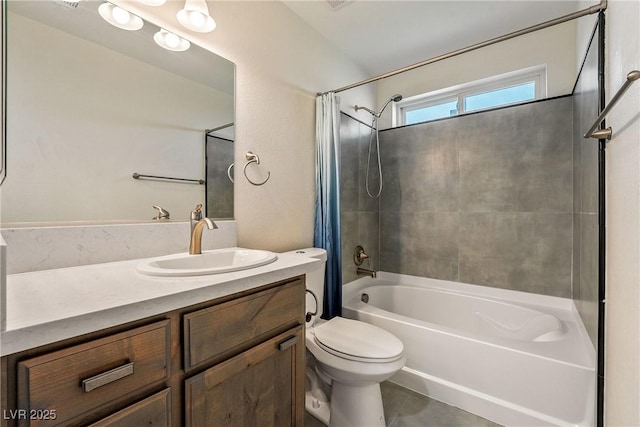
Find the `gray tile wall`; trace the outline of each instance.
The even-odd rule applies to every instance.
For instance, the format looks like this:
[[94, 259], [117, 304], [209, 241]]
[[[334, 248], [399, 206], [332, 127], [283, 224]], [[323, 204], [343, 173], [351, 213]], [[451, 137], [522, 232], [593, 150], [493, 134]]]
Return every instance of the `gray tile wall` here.
[[[227, 218], [232, 219], [234, 215], [234, 188], [233, 183], [229, 180], [227, 172], [229, 165], [234, 162], [234, 145], [233, 141], [221, 138], [211, 136], [207, 138], [206, 149], [207, 163], [206, 168], [207, 190], [207, 207], [206, 216], [212, 218]], [[242, 168], [238, 171], [232, 169], [232, 176], [238, 176], [238, 173], [242, 174]]]
[[[353, 254], [356, 245], [362, 245], [370, 257], [370, 263], [365, 262], [361, 267], [379, 270], [379, 200], [368, 198], [365, 189], [365, 174], [367, 163], [368, 149], [371, 127], [341, 113], [340, 143], [341, 147], [340, 189], [341, 193], [341, 222], [342, 234], [341, 239], [343, 278], [343, 283], [347, 283], [356, 279], [356, 267], [353, 261]], [[372, 157], [370, 176], [370, 189], [377, 189], [378, 177], [373, 158], [376, 154], [374, 150]]]
[[379, 207], [380, 270], [571, 298], [573, 230], [573, 104], [571, 96], [534, 103], [380, 132], [381, 153], [383, 160], [384, 188]]
[[573, 291], [572, 296], [593, 344], [597, 348], [598, 308], [598, 197], [598, 141], [594, 139], [585, 139], [581, 137], [597, 118], [599, 101], [598, 86], [598, 42], [592, 42], [587, 53], [573, 96], [574, 112], [573, 122], [574, 126], [573, 154], [574, 160], [574, 190], [573, 194], [574, 228]]
[[[384, 189], [380, 200], [366, 197], [365, 176], [371, 127], [343, 114], [341, 124], [341, 177], [343, 280], [347, 283], [357, 278], [352, 259], [354, 247], [361, 243], [372, 256], [372, 269], [573, 298], [593, 344], [597, 346], [598, 268], [598, 146], [596, 140], [586, 140], [581, 136], [597, 116], [598, 97], [597, 46], [593, 46], [589, 51], [573, 96], [560, 98], [519, 106], [380, 132], [381, 154], [383, 161]], [[371, 188], [377, 188], [374, 150], [370, 170]]]

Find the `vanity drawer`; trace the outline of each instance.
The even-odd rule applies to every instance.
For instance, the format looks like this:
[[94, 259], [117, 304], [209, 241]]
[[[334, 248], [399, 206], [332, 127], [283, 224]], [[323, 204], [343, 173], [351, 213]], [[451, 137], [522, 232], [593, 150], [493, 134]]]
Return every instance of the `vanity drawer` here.
[[304, 323], [305, 285], [303, 276], [282, 285], [253, 294], [184, 315], [183, 319], [184, 347], [184, 367], [185, 371], [209, 362], [217, 362], [240, 352], [293, 326]]
[[67, 425], [68, 421], [106, 404], [116, 404], [132, 397], [138, 391], [166, 380], [169, 376], [170, 356], [170, 324], [168, 319], [128, 331], [26, 360], [18, 363], [18, 407], [29, 412], [47, 411], [56, 415], [47, 419], [31, 419], [22, 425], [43, 426]]
[[122, 427], [143, 426], [166, 427], [171, 426], [170, 396], [171, 396], [170, 389], [166, 389], [153, 395], [91, 425], [87, 427]]

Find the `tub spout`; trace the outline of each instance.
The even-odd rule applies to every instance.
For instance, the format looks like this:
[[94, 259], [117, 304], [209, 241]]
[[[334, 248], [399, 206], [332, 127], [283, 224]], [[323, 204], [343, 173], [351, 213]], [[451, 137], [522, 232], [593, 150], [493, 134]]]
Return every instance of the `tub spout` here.
[[356, 274], [359, 275], [364, 275], [369, 276], [373, 278], [376, 278], [377, 274], [377, 272], [373, 270], [366, 269], [358, 267], [356, 270]]

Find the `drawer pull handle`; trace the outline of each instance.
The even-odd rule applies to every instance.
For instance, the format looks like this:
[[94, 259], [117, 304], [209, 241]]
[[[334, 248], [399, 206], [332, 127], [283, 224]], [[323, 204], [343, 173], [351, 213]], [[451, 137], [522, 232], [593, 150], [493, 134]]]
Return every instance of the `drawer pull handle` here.
[[298, 339], [298, 337], [296, 336], [292, 336], [286, 340], [280, 343], [279, 342], [278, 348], [281, 352], [293, 346], [297, 343]]
[[84, 392], [89, 392], [100, 387], [128, 376], [134, 374], [134, 362], [129, 362], [129, 363], [91, 377], [82, 381], [82, 385]]

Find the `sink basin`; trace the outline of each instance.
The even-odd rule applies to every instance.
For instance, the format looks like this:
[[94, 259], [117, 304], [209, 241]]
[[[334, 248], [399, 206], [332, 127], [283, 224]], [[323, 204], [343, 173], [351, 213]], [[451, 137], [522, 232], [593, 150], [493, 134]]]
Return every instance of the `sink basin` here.
[[139, 264], [137, 268], [140, 273], [155, 276], [192, 276], [217, 274], [249, 269], [268, 264], [275, 261], [278, 257], [275, 253], [267, 251], [238, 248], [226, 248], [222, 249], [205, 251], [198, 255], [191, 255], [184, 253], [154, 258]]

